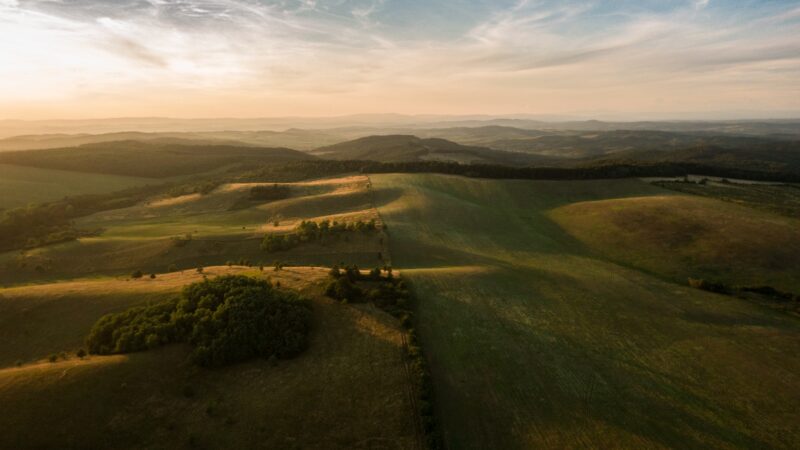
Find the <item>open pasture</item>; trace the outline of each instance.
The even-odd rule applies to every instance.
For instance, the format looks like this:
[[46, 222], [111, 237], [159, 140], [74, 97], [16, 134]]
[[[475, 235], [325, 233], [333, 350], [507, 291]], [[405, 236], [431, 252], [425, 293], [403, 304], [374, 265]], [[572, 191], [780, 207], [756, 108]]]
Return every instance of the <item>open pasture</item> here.
[[367, 176], [357, 176], [284, 184], [292, 190], [289, 198], [268, 202], [249, 199], [249, 191], [255, 184], [227, 184], [206, 195], [190, 195], [172, 198], [157, 197], [128, 208], [105, 211], [76, 220], [78, 228], [99, 230], [96, 236], [34, 249], [0, 254], [0, 283], [9, 284], [49, 281], [101, 275], [126, 275], [135, 270], [146, 272], [166, 272], [172, 268], [183, 269], [245, 261], [255, 265], [272, 266], [276, 261], [292, 265], [331, 265], [343, 262], [369, 267], [381, 265], [388, 261], [387, 240], [382, 232], [371, 234], [355, 234], [342, 241], [309, 243], [287, 251], [268, 253], [259, 247], [265, 233], [288, 233], [303, 220], [336, 220], [342, 222], [368, 221], [379, 217], [373, 206]]
[[[547, 182], [482, 180], [436, 175], [372, 175], [379, 212], [388, 225], [393, 262], [413, 284], [419, 300], [418, 329], [432, 368], [437, 405], [447, 444], [452, 448], [579, 448], [796, 448], [800, 443], [798, 403], [800, 324], [797, 319], [738, 299], [699, 291], [614, 262], [577, 239], [552, 218], [553, 211], [576, 203], [620, 199], [648, 203], [661, 201], [671, 193], [635, 180]], [[744, 219], [770, 222], [756, 211]]]
[[4, 164], [0, 164], [0, 210], [26, 206], [30, 204], [59, 200], [66, 196], [71, 196], [112, 192], [132, 187], [148, 184], [158, 184], [158, 180], [136, 177], [100, 174], [89, 174], [62, 170], [44, 169]]
[[[261, 359], [216, 370], [201, 369], [187, 362], [188, 348], [178, 345], [127, 355], [74, 357], [93, 322], [103, 314], [176, 294], [184, 284], [202, 279], [195, 271], [161, 274], [154, 280], [94, 279], [0, 290], [0, 403], [5, 411], [0, 416], [0, 448], [215, 448], [418, 449], [406, 372], [403, 368], [402, 333], [395, 318], [369, 305], [341, 305], [323, 296], [320, 282], [327, 276], [326, 268], [296, 267], [262, 273], [247, 267], [210, 267], [205, 270], [208, 277], [236, 272], [268, 277], [286, 287], [296, 288], [313, 300], [314, 324], [309, 348], [297, 358], [272, 364]], [[67, 351], [69, 358], [52, 363], [42, 360], [49, 354]], [[10, 358], [21, 360], [19, 368]], [[41, 423], [49, 424], [43, 433]]]

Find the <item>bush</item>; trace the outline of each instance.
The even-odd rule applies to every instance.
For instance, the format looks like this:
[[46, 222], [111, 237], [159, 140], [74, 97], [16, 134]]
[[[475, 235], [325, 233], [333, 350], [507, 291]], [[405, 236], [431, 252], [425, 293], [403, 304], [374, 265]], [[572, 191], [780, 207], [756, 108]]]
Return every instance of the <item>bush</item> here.
[[85, 350], [81, 348], [76, 353], [76, 355], [77, 357], [82, 359], [83, 358], [86, 356], [86, 352]]
[[363, 291], [353, 283], [349, 277], [341, 276], [330, 281], [325, 290], [326, 295], [334, 299], [342, 301], [355, 302], [361, 301], [364, 296]]
[[688, 282], [691, 287], [716, 293], [725, 294], [730, 294], [730, 289], [722, 283], [708, 281], [703, 279], [699, 279], [689, 278]]
[[143, 277], [143, 273], [141, 270], [137, 270], [131, 274], [131, 278], [136, 279], [142, 278]]
[[222, 366], [258, 356], [267, 358], [273, 355], [279, 358], [290, 358], [305, 349], [310, 325], [311, 311], [308, 303], [293, 293], [276, 289], [268, 282], [243, 276], [225, 276], [192, 284], [185, 288], [180, 298], [133, 308], [121, 313], [103, 316], [93, 327], [86, 341], [90, 353], [99, 354], [127, 353], [149, 349], [175, 342], [185, 342], [193, 345], [192, 360], [202, 366]]

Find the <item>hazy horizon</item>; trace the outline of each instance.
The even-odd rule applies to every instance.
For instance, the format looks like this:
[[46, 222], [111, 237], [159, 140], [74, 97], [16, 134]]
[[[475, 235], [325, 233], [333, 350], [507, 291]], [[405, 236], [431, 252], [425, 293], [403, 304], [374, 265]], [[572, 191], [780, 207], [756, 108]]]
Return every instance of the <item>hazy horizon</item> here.
[[0, 119], [80, 119], [106, 117], [326, 117], [389, 111], [400, 114], [489, 115], [544, 115], [607, 120], [748, 119], [797, 117], [800, 110], [800, 46], [800, 6], [794, 1], [749, 1], [687, 0], [671, 2], [591, 2], [442, 0], [427, 2], [402, 2], [394, 0], [221, 0], [163, 0], [79, 1], [0, 0]]

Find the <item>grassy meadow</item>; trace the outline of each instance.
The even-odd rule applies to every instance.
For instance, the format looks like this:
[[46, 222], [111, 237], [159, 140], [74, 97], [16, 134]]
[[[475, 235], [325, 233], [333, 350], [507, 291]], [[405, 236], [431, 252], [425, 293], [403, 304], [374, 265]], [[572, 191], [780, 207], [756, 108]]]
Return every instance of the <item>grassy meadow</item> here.
[[[374, 267], [388, 261], [387, 241], [383, 233], [348, 236], [347, 241], [307, 244], [287, 252], [267, 253], [260, 248], [260, 242], [266, 232], [288, 232], [304, 220], [337, 220], [341, 222], [367, 221], [378, 218], [372, 206], [367, 177], [353, 176], [297, 183], [286, 183], [292, 191], [290, 198], [269, 202], [248, 200], [249, 190], [255, 183], [224, 184], [207, 195], [195, 194], [172, 198], [156, 198], [128, 208], [111, 210], [84, 217], [77, 221], [77, 227], [98, 231], [97, 235], [63, 243], [22, 251], [0, 253], [0, 285], [51, 281], [92, 276], [128, 275], [134, 270], [146, 272], [167, 272], [170, 268], [187, 269], [246, 260], [253, 264], [271, 265], [278, 262], [294, 265], [332, 265], [342, 262]], [[191, 240], [177, 242], [177, 238], [185, 239], [190, 234]]]
[[0, 210], [26, 206], [32, 204], [58, 200], [66, 196], [71, 196], [112, 192], [132, 187], [148, 184], [157, 184], [158, 180], [147, 178], [101, 174], [91, 174], [60, 170], [28, 167], [5, 164], [0, 164]]
[[[436, 411], [447, 448], [796, 448], [800, 442], [797, 386], [800, 382], [799, 318], [740, 299], [689, 288], [687, 277], [800, 291], [800, 221], [733, 201], [669, 190], [635, 179], [576, 181], [491, 180], [428, 174], [383, 174], [346, 176], [280, 184], [289, 189], [290, 197], [272, 201], [252, 199], [250, 189], [262, 183], [226, 183], [205, 194], [157, 196], [129, 207], [105, 211], [76, 219], [77, 228], [95, 230], [94, 235], [67, 242], [0, 254], [0, 403], [15, 413], [0, 416], [1, 448], [156, 448], [421, 449], [404, 351], [405, 335], [397, 320], [370, 305], [339, 304], [322, 295], [329, 266], [342, 262], [368, 268], [392, 263], [413, 285], [418, 301], [415, 324], [432, 371]], [[93, 323], [103, 315], [176, 295], [184, 285], [200, 280], [204, 275], [243, 274], [269, 278], [312, 298], [315, 321], [309, 349], [295, 359], [272, 364], [258, 360], [212, 371], [188, 363], [189, 349], [179, 344], [128, 355], [75, 357]], [[311, 242], [270, 254], [259, 247], [265, 233], [290, 233], [302, 220], [349, 222], [375, 220], [389, 228], [367, 233], [346, 233], [338, 240]], [[129, 277], [137, 269], [146, 275], [139, 280]], [[274, 261], [289, 265], [273, 271]]]
[[[661, 228], [680, 223], [685, 214], [682, 204], [696, 201], [636, 180], [565, 181], [555, 182], [480, 180], [448, 175], [372, 175], [378, 209], [388, 226], [393, 262], [414, 285], [418, 298], [418, 331], [432, 367], [437, 408], [448, 448], [795, 448], [800, 445], [798, 375], [800, 368], [800, 323], [796, 318], [735, 298], [707, 293], [670, 280], [672, 261], [645, 271], [635, 268], [659, 243]], [[593, 247], [586, 234], [570, 225], [568, 212], [586, 202], [614, 202], [643, 208], [637, 214], [652, 214], [651, 207], [667, 216], [653, 230], [624, 234], [613, 243], [623, 248]], [[753, 223], [778, 227], [784, 234], [768, 242], [752, 234], [739, 236], [743, 248], [758, 248], [761, 254], [780, 250], [792, 236], [783, 219], [748, 209], [729, 210], [728, 204], [708, 199], [712, 214], [692, 217], [707, 227], [723, 226], [750, 230]], [[696, 245], [720, 255], [702, 262], [706, 271], [722, 271], [726, 266], [726, 242], [710, 233], [698, 235]], [[608, 208], [597, 208], [599, 217], [585, 216], [587, 227], [603, 227]], [[619, 265], [617, 251], [636, 255]], [[657, 209], [660, 202], [678, 202], [678, 207]], [[651, 223], [641, 222], [641, 230], [647, 230]], [[766, 277], [770, 266], [761, 266]]]
[[[122, 310], [130, 306], [176, 294], [183, 285], [202, 278], [194, 271], [160, 274], [155, 280], [94, 279], [0, 290], [0, 402], [6, 412], [0, 416], [0, 448], [244, 448], [331, 449], [418, 448], [402, 347], [402, 332], [394, 318], [372, 306], [338, 304], [323, 296], [321, 282], [327, 275], [327, 269], [295, 267], [275, 272], [242, 267], [207, 267], [207, 276], [236, 273], [268, 277], [285, 287], [297, 289], [313, 300], [314, 326], [309, 349], [297, 358], [272, 365], [263, 359], [216, 370], [201, 369], [187, 362], [189, 349], [179, 345], [128, 355], [74, 357], [92, 323], [104, 313]], [[65, 351], [70, 357], [50, 363], [42, 358]]]

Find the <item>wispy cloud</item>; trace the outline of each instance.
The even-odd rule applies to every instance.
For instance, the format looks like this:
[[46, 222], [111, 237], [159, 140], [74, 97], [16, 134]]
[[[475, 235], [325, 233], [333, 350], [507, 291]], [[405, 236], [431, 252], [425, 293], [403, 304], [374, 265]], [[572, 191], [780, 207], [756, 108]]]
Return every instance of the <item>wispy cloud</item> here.
[[[800, 107], [800, 100], [787, 94], [797, 92], [800, 81], [800, 53], [795, 39], [800, 33], [800, 9], [792, 2], [734, 5], [710, 0], [684, 0], [680, 2], [513, 0], [484, 1], [450, 0], [412, 1], [388, 0], [121, 0], [110, 2], [96, 0], [0, 0], [0, 96], [7, 99], [0, 112], [7, 115], [47, 100], [84, 105], [87, 98], [118, 99], [119, 115], [149, 108], [166, 108], [184, 114], [176, 104], [191, 96], [194, 104], [226, 104], [227, 111], [246, 110], [260, 113], [317, 113], [338, 107], [337, 114], [380, 109], [413, 112], [458, 112], [467, 108], [516, 111], [538, 108], [543, 111], [613, 107], [632, 111], [656, 107], [690, 109], [716, 102], [720, 109], [740, 104], [733, 93], [744, 85], [760, 95], [747, 102], [765, 108]], [[650, 101], [648, 91], [672, 96], [672, 105]]]

